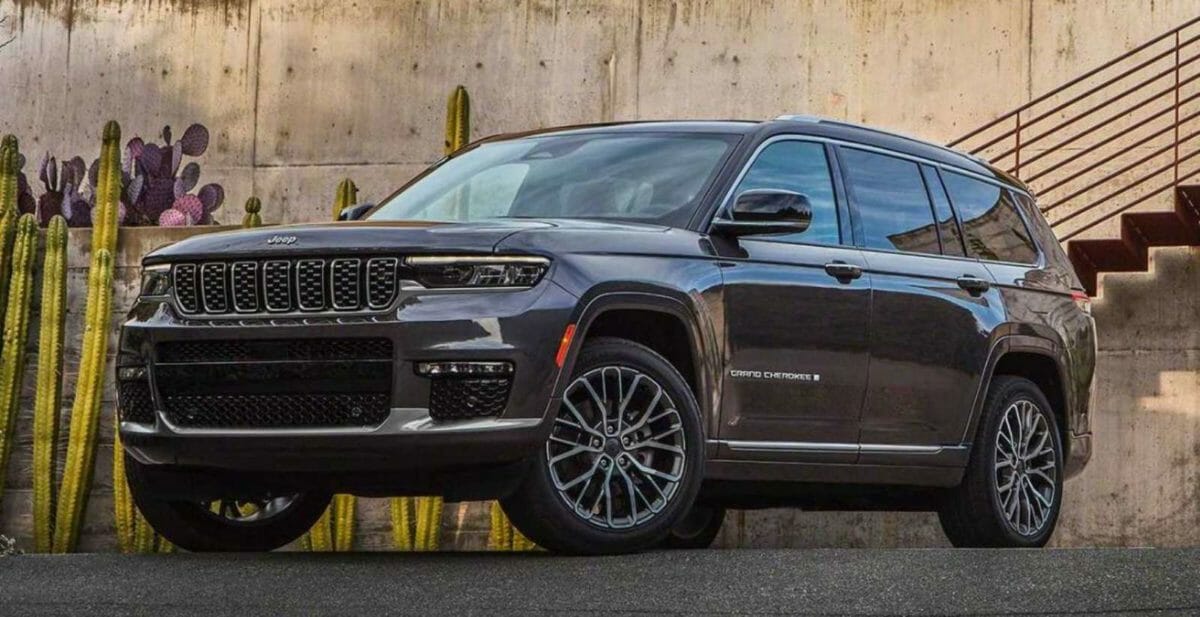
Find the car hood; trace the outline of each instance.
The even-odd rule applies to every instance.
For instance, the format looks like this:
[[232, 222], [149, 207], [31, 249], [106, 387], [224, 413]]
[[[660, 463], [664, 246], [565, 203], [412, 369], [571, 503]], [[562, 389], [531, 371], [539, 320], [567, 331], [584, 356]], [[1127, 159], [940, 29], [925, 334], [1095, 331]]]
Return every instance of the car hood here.
[[436, 223], [413, 221], [365, 221], [266, 227], [198, 235], [150, 252], [144, 261], [147, 265], [164, 262], [197, 259], [251, 258], [324, 254], [366, 254], [432, 252], [491, 253], [507, 238], [522, 232], [536, 231], [546, 233], [569, 230], [586, 235], [598, 234], [612, 240], [611, 232], [660, 234], [668, 231], [666, 227], [627, 223], [561, 219], [502, 219], [467, 223]]

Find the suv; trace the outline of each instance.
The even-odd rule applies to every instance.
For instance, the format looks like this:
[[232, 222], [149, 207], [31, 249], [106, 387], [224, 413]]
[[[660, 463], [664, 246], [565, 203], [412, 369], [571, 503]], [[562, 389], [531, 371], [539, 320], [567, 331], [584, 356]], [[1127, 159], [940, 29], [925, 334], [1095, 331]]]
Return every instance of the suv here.
[[517, 529], [546, 549], [572, 553], [618, 553], [658, 546], [705, 547], [718, 531], [726, 507], [935, 510], [954, 546], [1042, 546], [1056, 527], [1065, 479], [1079, 472], [1091, 456], [1088, 404], [1097, 344], [1087, 296], [1025, 185], [982, 161], [938, 146], [864, 127], [806, 117], [785, 117], [769, 122], [648, 122], [574, 127], [484, 139], [442, 160], [378, 205], [351, 208], [346, 222], [245, 230], [194, 237], [146, 255], [140, 296], [122, 329], [117, 366], [121, 436], [132, 495], [148, 522], [171, 542], [190, 550], [270, 550], [296, 539], [320, 517], [334, 492], [369, 496], [440, 495], [449, 500], [498, 499]]

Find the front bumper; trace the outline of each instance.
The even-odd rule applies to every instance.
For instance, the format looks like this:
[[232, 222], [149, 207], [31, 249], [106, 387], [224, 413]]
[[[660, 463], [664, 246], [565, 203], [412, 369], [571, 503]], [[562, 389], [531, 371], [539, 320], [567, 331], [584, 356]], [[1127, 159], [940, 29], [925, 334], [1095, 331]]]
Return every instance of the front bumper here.
[[[197, 468], [232, 472], [348, 475], [353, 473], [407, 471], [419, 474], [502, 465], [523, 460], [543, 444], [549, 429], [547, 412], [558, 405], [553, 393], [560, 369], [554, 362], [559, 341], [578, 299], [547, 279], [530, 290], [506, 292], [409, 293], [386, 312], [370, 315], [322, 315], [282, 318], [263, 316], [199, 320], [182, 316], [169, 301], [139, 302], [122, 328], [117, 368], [146, 367], [153, 411], [151, 422], [120, 422], [120, 432], [125, 449], [139, 462], [162, 468]], [[198, 428], [173, 425], [164, 411], [158, 352], [161, 343], [208, 341], [275, 341], [295, 339], [387, 339], [392, 343], [391, 384], [386, 419], [373, 426], [296, 428], [274, 427]], [[413, 370], [416, 363], [432, 361], [501, 361], [513, 364], [512, 384], [504, 411], [497, 416], [456, 420], [434, 420], [429, 413], [430, 381]]]

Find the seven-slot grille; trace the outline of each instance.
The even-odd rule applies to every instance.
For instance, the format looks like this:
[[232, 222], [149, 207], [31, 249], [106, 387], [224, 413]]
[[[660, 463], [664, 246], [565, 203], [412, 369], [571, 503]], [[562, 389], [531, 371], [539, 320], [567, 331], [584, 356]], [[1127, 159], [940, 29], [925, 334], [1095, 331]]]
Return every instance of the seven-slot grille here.
[[399, 259], [394, 257], [348, 258], [309, 258], [178, 264], [173, 267], [173, 289], [179, 308], [186, 314], [229, 314], [380, 310], [389, 306], [396, 297], [399, 278], [397, 271]]

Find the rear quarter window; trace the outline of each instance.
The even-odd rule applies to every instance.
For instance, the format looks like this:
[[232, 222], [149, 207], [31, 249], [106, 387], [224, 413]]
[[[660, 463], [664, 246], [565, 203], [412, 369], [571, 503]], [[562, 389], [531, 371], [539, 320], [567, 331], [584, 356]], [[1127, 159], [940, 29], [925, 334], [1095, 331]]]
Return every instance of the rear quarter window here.
[[1002, 187], [952, 172], [943, 172], [944, 184], [950, 198], [960, 217], [966, 248], [971, 255], [986, 260], [1030, 264], [1037, 262], [1038, 251], [1030, 233], [1019, 213], [1010, 193]]

